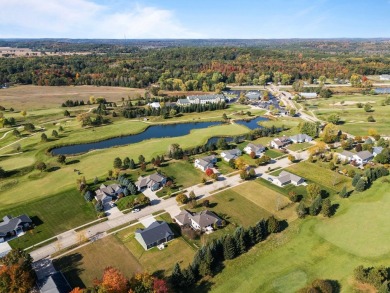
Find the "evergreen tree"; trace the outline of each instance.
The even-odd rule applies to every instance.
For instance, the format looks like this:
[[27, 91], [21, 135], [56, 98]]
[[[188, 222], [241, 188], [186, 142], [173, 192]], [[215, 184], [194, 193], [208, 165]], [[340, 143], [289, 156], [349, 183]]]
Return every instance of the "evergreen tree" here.
[[255, 240], [256, 238], [256, 243], [258, 243], [264, 240], [267, 236], [267, 222], [264, 220], [257, 222], [255, 229], [256, 233]]
[[223, 251], [224, 259], [227, 260], [235, 258], [237, 255], [235, 243], [233, 238], [229, 235], [228, 235], [224, 238], [223, 243]]
[[352, 182], [352, 186], [356, 187], [354, 186], [356, 186], [358, 182], [361, 177], [361, 175], [357, 173], [353, 178]]
[[141, 154], [138, 158], [139, 164], [145, 163], [145, 157], [142, 155]]
[[268, 233], [275, 233], [279, 232], [280, 227], [279, 226], [279, 222], [274, 216], [270, 216], [272, 217], [269, 217], [267, 222], [268, 224]]
[[132, 170], [136, 168], [136, 167], [135, 163], [133, 159], [130, 159], [129, 165], [129, 169], [133, 169]]
[[206, 253], [205, 251], [204, 257], [202, 261], [199, 266], [199, 272], [201, 276], [212, 276], [212, 270], [214, 262], [214, 258], [209, 248], [206, 248]]
[[122, 160], [118, 157], [114, 159], [113, 167], [117, 169], [120, 169], [122, 166]]
[[41, 136], [41, 141], [43, 142], [47, 142], [48, 140], [47, 135], [44, 133], [42, 133]]
[[367, 183], [365, 179], [361, 177], [358, 181], [355, 187], [355, 190], [359, 192], [361, 192], [365, 190], [366, 189], [366, 185]]
[[341, 191], [340, 190], [339, 196], [342, 198], [346, 198], [348, 195], [347, 190], [345, 185]]
[[252, 246], [256, 244], [256, 229], [254, 227], [250, 226], [248, 229], [247, 233], [248, 243], [249, 246]]
[[309, 209], [309, 214], [312, 216], [317, 216], [320, 211], [322, 203], [322, 199], [321, 196], [317, 196], [310, 206]]
[[182, 285], [184, 280], [182, 272], [179, 264], [177, 262], [174, 267], [173, 271], [170, 278], [171, 283], [174, 288], [180, 288]]
[[330, 217], [331, 215], [331, 200], [328, 198], [323, 201], [321, 210], [322, 214], [326, 217]]
[[127, 187], [131, 195], [135, 195], [137, 192], [137, 190], [134, 184], [133, 183], [129, 183], [129, 185]]
[[59, 136], [58, 132], [55, 130], [52, 131], [52, 136], [56, 138], [60, 137]]
[[234, 235], [234, 239], [236, 244], [237, 252], [238, 254], [242, 254], [246, 252], [247, 248], [245, 233], [244, 229], [242, 227], [238, 227], [235, 232]]
[[183, 288], [188, 288], [195, 284], [196, 282], [196, 277], [193, 269], [191, 265], [182, 271], [183, 280], [182, 285]]
[[124, 169], [128, 169], [130, 165], [130, 161], [129, 157], [126, 157], [123, 161], [123, 167]]
[[298, 217], [300, 218], [304, 218], [307, 214], [307, 210], [303, 202], [301, 201], [297, 207], [296, 209]]

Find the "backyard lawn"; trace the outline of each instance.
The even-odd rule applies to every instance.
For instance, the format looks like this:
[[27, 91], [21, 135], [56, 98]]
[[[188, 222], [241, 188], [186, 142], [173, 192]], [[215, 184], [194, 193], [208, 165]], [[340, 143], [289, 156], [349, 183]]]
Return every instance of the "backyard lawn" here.
[[294, 292], [318, 278], [338, 281], [341, 287], [340, 292], [357, 292], [352, 278], [354, 269], [360, 265], [367, 267], [383, 265], [388, 266], [388, 258], [390, 251], [389, 236], [387, 226], [390, 217], [387, 211], [390, 207], [390, 194], [389, 183], [383, 183], [378, 180], [370, 189], [359, 194], [353, 194], [349, 199], [338, 199], [337, 202], [340, 206], [335, 215], [330, 219], [318, 216], [292, 222], [285, 231], [277, 235], [273, 235], [269, 240], [257, 245], [247, 253], [234, 260], [225, 262], [225, 267], [223, 271], [212, 279], [211, 292]]
[[12, 247], [16, 247], [25, 248], [54, 236], [60, 233], [88, 222], [96, 219], [96, 214], [92, 203], [87, 203], [85, 200], [75, 188], [44, 199], [32, 202], [27, 205], [19, 205], [18, 207], [0, 210], [0, 214], [1, 218], [6, 215], [18, 216], [22, 214], [27, 214], [33, 221], [36, 226], [34, 229], [30, 230], [24, 235], [9, 242]]
[[288, 146], [287, 149], [291, 150], [292, 151], [298, 151], [309, 147], [313, 145], [312, 144], [307, 142], [303, 142], [305, 143], [295, 143]]
[[285, 155], [282, 151], [274, 149], [269, 149], [265, 151], [265, 155], [266, 155], [273, 159], [280, 157], [284, 155]]
[[58, 259], [54, 260], [54, 264], [57, 270], [61, 270], [72, 287], [80, 287], [82, 288], [92, 286], [94, 278], [101, 278], [104, 269], [109, 266], [113, 266], [117, 268], [128, 277], [132, 277], [133, 273], [144, 271], [144, 268], [122, 243], [114, 236], [109, 236], [85, 246]]

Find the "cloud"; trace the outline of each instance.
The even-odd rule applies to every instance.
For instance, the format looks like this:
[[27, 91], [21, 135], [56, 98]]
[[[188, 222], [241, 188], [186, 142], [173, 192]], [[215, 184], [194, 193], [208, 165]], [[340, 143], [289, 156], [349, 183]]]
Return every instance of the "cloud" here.
[[0, 37], [46, 37], [59, 38], [63, 37], [70, 38], [122, 38], [126, 35], [126, 38], [198, 38], [203, 36], [187, 29], [178, 21], [172, 11], [155, 7], [128, 4], [128, 7], [122, 7], [121, 11], [113, 11], [112, 7], [96, 3], [89, 0], [48, 0], [43, 2], [35, 0], [20, 0], [16, 1], [0, 0]]

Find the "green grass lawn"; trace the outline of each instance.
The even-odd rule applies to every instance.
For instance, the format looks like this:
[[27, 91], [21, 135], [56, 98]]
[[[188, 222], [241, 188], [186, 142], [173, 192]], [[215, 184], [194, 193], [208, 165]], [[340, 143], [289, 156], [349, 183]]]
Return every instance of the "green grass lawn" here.
[[78, 249], [58, 259], [54, 259], [54, 264], [57, 270], [61, 270], [72, 287], [79, 287], [84, 288], [92, 285], [95, 278], [101, 278], [104, 269], [109, 266], [113, 266], [119, 269], [125, 275], [130, 278], [134, 273], [144, 271], [144, 268], [122, 243], [114, 236], [109, 236]]
[[351, 186], [351, 178], [345, 176], [330, 170], [321, 167], [316, 164], [304, 161], [293, 165], [289, 166], [286, 170], [291, 172], [313, 182], [315, 182], [323, 186], [327, 189], [335, 192], [339, 192], [345, 185], [349, 189]]
[[265, 151], [265, 155], [266, 155], [273, 159], [280, 157], [286, 154], [284, 154], [284, 153], [278, 150], [274, 149], [269, 149]]
[[313, 145], [307, 142], [303, 142], [305, 143], [295, 143], [288, 146], [287, 149], [291, 150], [292, 151], [298, 151], [309, 147]]
[[211, 280], [211, 292], [294, 292], [318, 278], [336, 280], [341, 284], [341, 292], [356, 292], [352, 278], [354, 269], [359, 265], [370, 266], [389, 265], [390, 248], [387, 224], [390, 219], [389, 213], [387, 211], [390, 207], [390, 191], [388, 183], [383, 183], [379, 180], [368, 190], [359, 194], [353, 194], [351, 198], [336, 200], [340, 206], [335, 216], [329, 219], [318, 216], [292, 222], [286, 231], [272, 237], [263, 243], [257, 245], [247, 253], [234, 260], [225, 262], [225, 267], [223, 271]]
[[[390, 135], [390, 131], [388, 127], [390, 121], [390, 117], [388, 114], [390, 110], [390, 106], [381, 106], [381, 103], [387, 95], [368, 95], [355, 94], [351, 95], [335, 95], [329, 99], [321, 99], [307, 103], [310, 105], [315, 105], [317, 110], [314, 110], [315, 115], [320, 119], [325, 120], [332, 114], [338, 114], [344, 123], [339, 127], [344, 131], [351, 133], [351, 134], [363, 136], [368, 134], [368, 129], [373, 128], [377, 129], [380, 134]], [[373, 106], [373, 112], [365, 112], [363, 108], [357, 108], [356, 103], [360, 102], [364, 104], [368, 102]], [[367, 120], [368, 116], [373, 116], [376, 122], [368, 122]]]
[[30, 230], [24, 235], [9, 242], [12, 247], [16, 247], [25, 248], [49, 238], [67, 230], [76, 227], [85, 223], [96, 219], [96, 215], [92, 203], [87, 203], [77, 190], [73, 189], [74, 190], [68, 190], [41, 200], [33, 202], [27, 205], [19, 205], [18, 207], [0, 210], [0, 217], [9, 214], [15, 216], [26, 214], [31, 218], [36, 226], [34, 229]]
[[185, 188], [191, 186], [201, 183], [204, 174], [199, 169], [195, 168], [193, 164], [187, 161], [181, 160], [171, 160], [164, 166], [160, 168], [161, 172], [173, 180], [176, 185], [181, 188]]

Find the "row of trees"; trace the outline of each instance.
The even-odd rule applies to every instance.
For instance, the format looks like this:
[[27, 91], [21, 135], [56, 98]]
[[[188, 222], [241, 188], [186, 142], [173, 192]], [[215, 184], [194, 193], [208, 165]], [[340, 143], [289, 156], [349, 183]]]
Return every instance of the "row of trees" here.
[[233, 259], [246, 252], [253, 246], [258, 243], [265, 240], [271, 233], [276, 233], [280, 231], [280, 222], [272, 216], [267, 220], [260, 220], [255, 226], [251, 226], [246, 229], [242, 227], [238, 227], [235, 231], [233, 235], [226, 235], [220, 238], [214, 239], [199, 249], [195, 255], [191, 264], [183, 270], [177, 262], [175, 265], [170, 280], [173, 288], [179, 291], [192, 287], [200, 278], [208, 276], [212, 276], [220, 270], [223, 261]]
[[377, 267], [365, 267], [361, 265], [354, 269], [354, 278], [358, 281], [362, 283], [366, 283], [371, 285], [375, 287], [380, 293], [385, 293], [390, 292], [390, 275], [389, 273], [390, 269], [383, 266]]
[[382, 166], [378, 167], [365, 169], [364, 174], [356, 173], [354, 177], [353, 176], [352, 184], [355, 188], [356, 191], [361, 192], [369, 188], [374, 181], [381, 177], [389, 175], [389, 170]]

